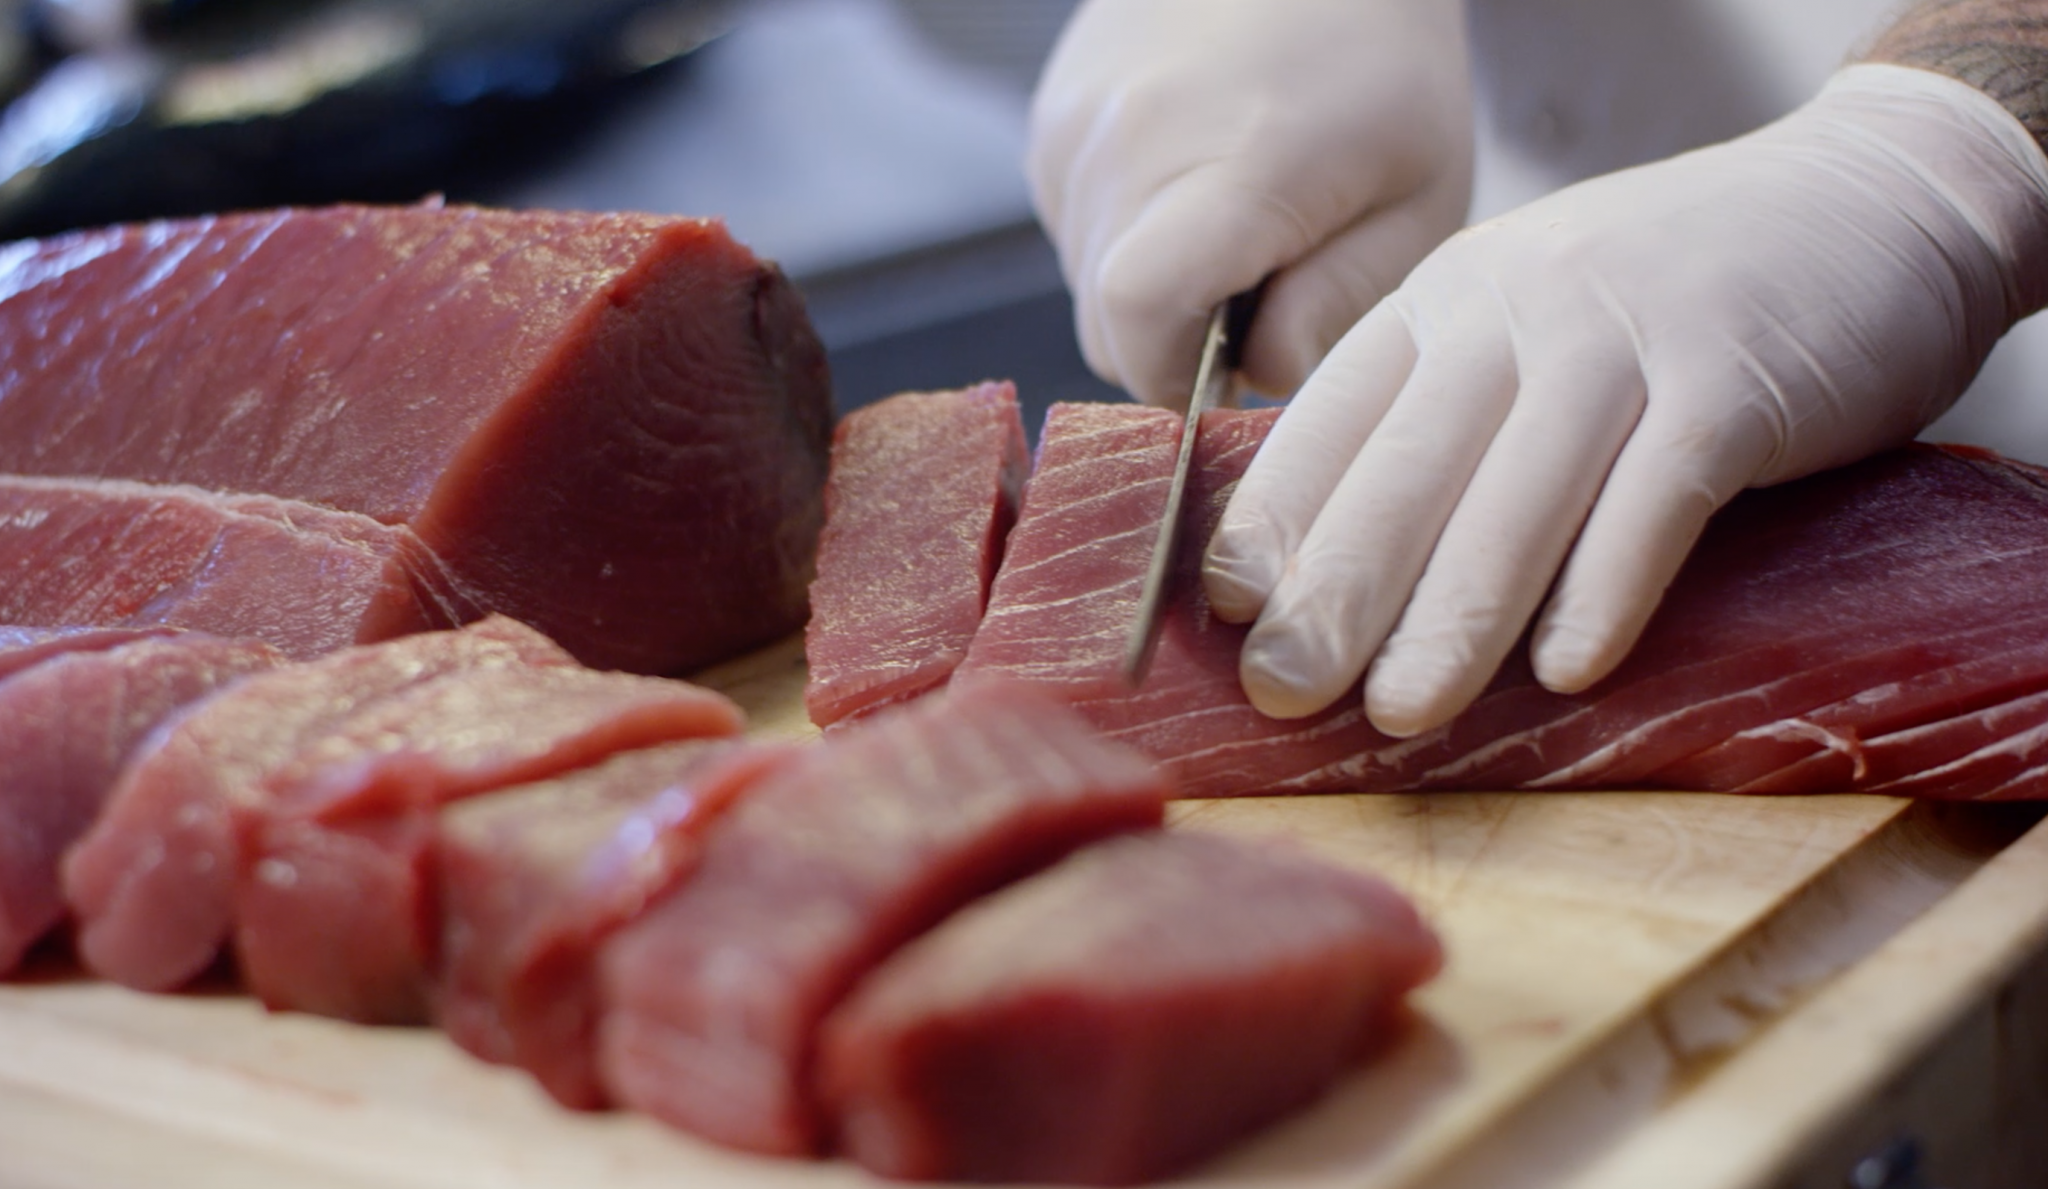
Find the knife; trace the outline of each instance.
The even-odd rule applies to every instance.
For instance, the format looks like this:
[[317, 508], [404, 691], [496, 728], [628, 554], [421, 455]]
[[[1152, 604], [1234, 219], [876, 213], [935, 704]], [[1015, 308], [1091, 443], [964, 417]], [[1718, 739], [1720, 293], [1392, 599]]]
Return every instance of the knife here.
[[1180, 534], [1181, 510], [1202, 413], [1229, 402], [1233, 375], [1242, 359], [1242, 346], [1264, 285], [1260, 285], [1217, 304], [1210, 315], [1165, 505], [1135, 616], [1126, 636], [1121, 672], [1126, 686], [1136, 689], [1146, 676], [1158, 643]]

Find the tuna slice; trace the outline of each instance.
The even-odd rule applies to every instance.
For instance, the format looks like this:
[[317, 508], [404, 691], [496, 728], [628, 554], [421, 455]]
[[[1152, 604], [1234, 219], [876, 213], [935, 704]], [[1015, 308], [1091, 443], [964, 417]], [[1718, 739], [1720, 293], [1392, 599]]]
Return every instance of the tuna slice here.
[[1172, 1173], [1307, 1103], [1396, 1031], [1404, 994], [1433, 975], [1442, 961], [1438, 942], [1403, 896], [1378, 880], [1286, 850], [1210, 836], [1162, 831], [1110, 839], [962, 911], [885, 962], [825, 1023], [820, 1044], [820, 1085], [847, 1154], [874, 1172], [894, 1178], [1128, 1184]]
[[176, 635], [173, 629], [66, 627], [44, 628], [0, 625], [0, 680], [53, 658], [72, 652], [104, 651], [141, 640]]
[[504, 617], [489, 617], [459, 631], [429, 633], [347, 650], [250, 679], [171, 719], [143, 744], [110, 793], [102, 815], [64, 861], [64, 891], [79, 924], [78, 949], [89, 971], [139, 989], [167, 991], [205, 970], [229, 935], [236, 875], [242, 866], [239, 838], [251, 815], [268, 802], [267, 776], [356, 709], [400, 689], [454, 670], [507, 665], [574, 665], [568, 654], [536, 632]]
[[590, 664], [667, 673], [730, 655], [799, 627], [819, 524], [832, 408], [824, 357], [795, 289], [712, 221], [649, 216], [496, 211], [430, 206], [284, 210], [82, 232], [0, 248], [0, 472], [137, 480], [288, 497], [410, 527], [479, 605], [534, 624]]
[[1168, 410], [1119, 405], [1059, 403], [1051, 407], [1041, 437], [1038, 465], [1026, 489], [1019, 530], [1013, 534], [991, 592], [987, 613], [972, 641], [962, 673], [992, 670], [1055, 689], [1069, 699], [1119, 692], [1126, 635], [1137, 611], [1146, 571], [1166, 503], [1182, 433], [1182, 418]]
[[13, 578], [0, 593], [0, 621], [38, 625], [162, 625], [266, 641], [296, 660], [424, 626], [450, 626], [464, 618], [466, 604], [413, 533], [360, 516], [269, 497], [220, 495], [192, 487], [0, 475], [0, 554]]
[[58, 865], [63, 852], [90, 824], [137, 742], [164, 716], [232, 680], [283, 663], [277, 651], [259, 642], [223, 640], [196, 634], [139, 641], [108, 650], [69, 653], [17, 673], [0, 683], [0, 762], [7, 774], [0, 792], [0, 974], [12, 968], [28, 948], [64, 917]]
[[942, 687], [963, 657], [981, 618], [1030, 461], [1012, 384], [990, 383], [948, 392], [900, 394], [849, 413], [835, 431], [823, 533], [805, 640], [809, 677], [805, 700], [811, 721], [823, 727]]
[[245, 983], [266, 1006], [371, 1023], [410, 1023], [427, 1019], [430, 970], [439, 931], [430, 860], [435, 810], [448, 801], [555, 775], [600, 761], [618, 751], [681, 739], [735, 735], [744, 726], [741, 712], [723, 696], [681, 681], [567, 667], [514, 665], [449, 673], [389, 695], [332, 725], [266, 778], [272, 799], [246, 820], [234, 909], [236, 954]]
[[607, 1104], [595, 1067], [594, 1043], [600, 1008], [595, 972], [596, 950], [603, 939], [695, 869], [705, 829], [758, 774], [787, 755], [785, 750], [720, 741], [688, 741], [624, 753], [590, 769], [458, 802], [441, 813], [433, 842], [442, 920], [440, 968], [433, 1004], [436, 1022], [457, 1043], [480, 1058], [526, 1069], [564, 1106], [590, 1110]]
[[761, 779], [710, 833], [697, 874], [613, 938], [599, 956], [606, 1015], [600, 1029], [600, 1069], [615, 1100], [722, 1144], [768, 1153], [813, 1153], [823, 1136], [809, 1088], [814, 1028], [857, 979], [890, 951], [975, 896], [1038, 868], [1087, 840], [1159, 822], [1168, 788], [1153, 766], [1132, 751], [1107, 744], [1059, 704], [1020, 688], [992, 683], [895, 708], [829, 738]]
[[[1287, 722], [1260, 716], [1243, 697], [1235, 672], [1245, 632], [1210, 615], [1189, 550], [1153, 667], [1141, 691], [1095, 694], [1102, 656], [1091, 633], [1143, 566], [1142, 548], [1067, 553], [1028, 602], [1008, 604], [1005, 574], [996, 580], [987, 622], [1016, 615], [1003, 634], [1033, 641], [1030, 652], [1000, 653], [977, 642], [955, 680], [987, 675], [1038, 679], [1064, 691], [1094, 725], [1166, 763], [1189, 795], [1424, 789], [1678, 787], [1763, 792], [1881, 791], [1927, 796], [2048, 797], [2048, 731], [2037, 744], [1999, 734], [1965, 748], [1968, 733], [2019, 715], [2018, 700], [2048, 689], [2048, 595], [2028, 575], [2048, 549], [2048, 480], [2041, 471], [1977, 451], [1916, 446], [1775, 488], [1743, 493], [1715, 518], [1626, 663], [1587, 693], [1562, 697], [1538, 687], [1519, 647], [1475, 705], [1448, 726], [1409, 740], [1391, 740], [1369, 728], [1355, 690], [1321, 714]], [[1189, 537], [1204, 542], [1271, 420], [1271, 412], [1221, 412], [1205, 420], [1187, 512]], [[1067, 520], [1037, 499], [1044, 464], [1031, 482], [1005, 565], [1046, 552], [1035, 536], [1064, 531]], [[1099, 522], [1100, 539], [1117, 540], [1141, 525], [1135, 512]], [[1061, 418], [1049, 417], [1042, 459], [1060, 458]], [[1137, 425], [1150, 411], [1122, 410]]]

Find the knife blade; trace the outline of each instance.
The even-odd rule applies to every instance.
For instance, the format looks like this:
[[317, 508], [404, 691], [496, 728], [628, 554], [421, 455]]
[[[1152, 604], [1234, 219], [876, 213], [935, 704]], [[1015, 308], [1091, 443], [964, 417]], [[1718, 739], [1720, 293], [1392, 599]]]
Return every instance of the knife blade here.
[[1210, 315], [1166, 501], [1135, 615], [1126, 637], [1121, 669], [1124, 684], [1134, 689], [1142, 683], [1157, 648], [1180, 536], [1181, 511], [1202, 413], [1227, 403], [1232, 389], [1232, 377], [1242, 357], [1242, 341], [1254, 315], [1263, 286], [1238, 293], [1215, 306]]

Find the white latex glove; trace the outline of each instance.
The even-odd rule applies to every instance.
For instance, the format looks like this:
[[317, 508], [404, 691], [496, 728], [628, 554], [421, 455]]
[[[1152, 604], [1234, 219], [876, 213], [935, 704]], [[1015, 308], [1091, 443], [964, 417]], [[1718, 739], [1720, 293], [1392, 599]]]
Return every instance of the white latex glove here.
[[1241, 678], [1253, 703], [1271, 716], [1302, 716], [1328, 705], [1368, 668], [1364, 707], [1381, 731], [1408, 736], [1445, 722], [1476, 698], [1550, 590], [1532, 640], [1534, 672], [1552, 690], [1575, 693], [1609, 673], [1630, 648], [1712, 512], [1743, 488], [1787, 481], [1906, 441], [1960, 395], [2001, 333], [2048, 298], [2048, 160], [2016, 119], [1990, 97], [1948, 77], [1892, 65], [1845, 68], [1811, 103], [1776, 123], [1733, 142], [1573, 186], [1453, 237], [1338, 344], [1280, 419], [1232, 500], [1206, 557], [1205, 586], [1220, 617], [1256, 622], [1241, 656]]
[[1090, 368], [1147, 403], [1185, 407], [1208, 312], [1214, 304], [1276, 272], [1245, 348], [1243, 373], [1255, 388], [1291, 393], [1330, 346], [1464, 220], [1472, 185], [1472, 109], [1461, 0], [1087, 0], [1066, 26], [1035, 92], [1026, 167], [1037, 209], [1075, 298], [1078, 336]]

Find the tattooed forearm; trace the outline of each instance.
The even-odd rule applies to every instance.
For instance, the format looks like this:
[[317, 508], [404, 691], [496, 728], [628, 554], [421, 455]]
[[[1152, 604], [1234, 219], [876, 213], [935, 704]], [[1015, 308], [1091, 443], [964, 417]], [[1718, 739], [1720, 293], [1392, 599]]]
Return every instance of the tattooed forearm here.
[[1917, 0], [1872, 42], [1862, 60], [1911, 66], [1938, 72], [1968, 83], [1997, 99], [2016, 115], [2044, 148], [2048, 148], [2048, 0]]

